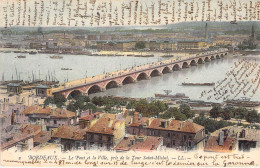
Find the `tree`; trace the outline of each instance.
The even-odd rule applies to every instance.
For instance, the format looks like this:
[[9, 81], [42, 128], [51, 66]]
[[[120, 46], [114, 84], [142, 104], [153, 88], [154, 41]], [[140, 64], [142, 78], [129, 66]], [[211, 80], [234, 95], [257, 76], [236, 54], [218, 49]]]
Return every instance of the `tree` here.
[[136, 49], [144, 49], [145, 47], [145, 42], [143, 41], [138, 41], [137, 43], [136, 41], [135, 48]]
[[56, 106], [60, 108], [61, 107], [64, 105], [65, 105], [65, 103], [67, 100], [65, 97], [60, 94], [55, 94], [53, 98], [54, 100], [54, 104], [55, 102]]
[[257, 112], [255, 109], [253, 110], [248, 111], [248, 113], [245, 117], [246, 121], [250, 123], [259, 122], [259, 117]]
[[92, 101], [92, 103], [98, 106], [102, 106], [104, 103], [104, 101], [102, 97], [95, 97], [97, 96], [93, 97], [91, 101]]
[[181, 104], [179, 110], [180, 108], [180, 112], [186, 116], [188, 118], [192, 118], [194, 116], [194, 112], [192, 112], [189, 105], [185, 104]]
[[47, 97], [44, 101], [44, 105], [47, 106], [50, 104], [54, 104], [54, 100], [53, 97]]
[[219, 106], [213, 106], [213, 107], [210, 111], [210, 117], [214, 118], [215, 120], [218, 116], [219, 118], [222, 112], [222, 108]]
[[160, 108], [159, 107], [154, 104], [156, 103], [150, 103], [148, 106], [148, 115], [151, 116], [152, 115], [153, 116], [157, 116], [158, 117], [160, 112]]
[[248, 112], [248, 110], [244, 107], [238, 107], [238, 108], [234, 110], [234, 117], [237, 119], [243, 119], [247, 116]]
[[78, 109], [74, 104], [74, 102], [70, 102], [68, 106], [67, 105], [67, 110], [74, 112], [76, 112], [77, 108]]
[[230, 107], [228, 108], [224, 108], [222, 112], [221, 117], [225, 120], [230, 120], [233, 115], [233, 113], [234, 109]]

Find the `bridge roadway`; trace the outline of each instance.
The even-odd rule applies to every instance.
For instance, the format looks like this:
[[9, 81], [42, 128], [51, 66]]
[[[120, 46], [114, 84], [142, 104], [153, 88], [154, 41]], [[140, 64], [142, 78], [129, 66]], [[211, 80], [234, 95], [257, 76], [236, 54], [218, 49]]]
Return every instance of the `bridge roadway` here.
[[218, 59], [227, 55], [228, 51], [224, 49], [220, 49], [222, 50], [208, 52], [204, 55], [198, 54], [194, 57], [190, 57], [183, 59], [179, 60], [173, 59], [166, 60], [159, 62], [148, 64], [124, 70], [120, 70], [118, 71], [81, 79], [68, 82], [63, 84], [65, 86], [57, 88], [53, 88], [52, 94], [56, 94], [60, 93], [65, 97], [74, 96], [82, 93], [85, 94], [90, 94], [106, 90], [107, 89], [121, 86], [129, 83], [133, 83], [139, 80], [149, 79], [154, 76], [158, 76], [163, 74], [172, 72], [174, 70], [179, 70], [183, 68], [188, 68], [189, 66], [193, 66], [207, 62], [210, 62], [211, 60]]

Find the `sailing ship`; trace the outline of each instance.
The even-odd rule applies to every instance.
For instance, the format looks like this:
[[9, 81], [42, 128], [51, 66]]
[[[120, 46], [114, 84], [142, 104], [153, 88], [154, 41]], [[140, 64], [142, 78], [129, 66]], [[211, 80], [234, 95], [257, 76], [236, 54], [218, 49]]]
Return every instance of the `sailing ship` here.
[[213, 86], [216, 84], [214, 83], [189, 83], [183, 82], [182, 85], [193, 86]]
[[26, 56], [22, 55], [20, 55], [15, 58], [26, 58]]

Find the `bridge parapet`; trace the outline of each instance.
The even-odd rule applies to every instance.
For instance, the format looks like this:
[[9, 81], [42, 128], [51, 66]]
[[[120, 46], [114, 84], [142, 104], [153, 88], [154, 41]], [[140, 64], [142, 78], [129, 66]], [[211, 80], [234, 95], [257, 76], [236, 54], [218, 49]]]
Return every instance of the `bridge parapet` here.
[[[217, 53], [209, 53], [202, 55], [197, 55], [194, 57], [188, 57], [184, 59], [180, 60], [181, 59], [169, 60], [163, 61], [146, 65], [140, 68], [129, 69], [124, 72], [115, 72], [111, 75], [107, 77], [104, 76], [99, 78], [96, 80], [91, 80], [86, 83], [87, 79], [81, 79], [81, 81], [85, 80], [77, 85], [68, 86], [65, 88], [54, 89], [52, 93], [61, 93], [67, 97], [71, 92], [78, 89], [81, 93], [88, 94], [90, 89], [94, 92], [97, 90], [100, 91], [104, 91], [107, 89], [114, 87], [119, 87], [125, 84], [138, 82], [136, 81], [140, 80], [149, 79], [153, 76], [157, 76], [184, 68], [188, 68], [192, 63], [195, 65], [204, 63], [213, 60], [218, 57], [219, 58], [224, 57], [228, 53], [225, 51]], [[95, 89], [91, 88], [95, 86]]]

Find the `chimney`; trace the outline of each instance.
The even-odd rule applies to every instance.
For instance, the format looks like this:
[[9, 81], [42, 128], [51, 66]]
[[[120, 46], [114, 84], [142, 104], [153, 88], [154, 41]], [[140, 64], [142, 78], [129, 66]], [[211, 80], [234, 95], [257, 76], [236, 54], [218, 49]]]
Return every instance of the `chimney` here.
[[218, 142], [220, 146], [223, 146], [224, 140], [224, 132], [222, 131], [219, 132], [219, 137]]
[[138, 123], [139, 113], [140, 112], [135, 112], [133, 118], [133, 123]]
[[131, 138], [130, 143], [131, 146], [135, 144], [135, 140], [132, 139]]
[[154, 143], [151, 148], [152, 151], [155, 147]]
[[182, 129], [184, 122], [181, 122], [180, 125], [179, 129]]
[[89, 115], [93, 114], [92, 113], [92, 109], [89, 109]]

